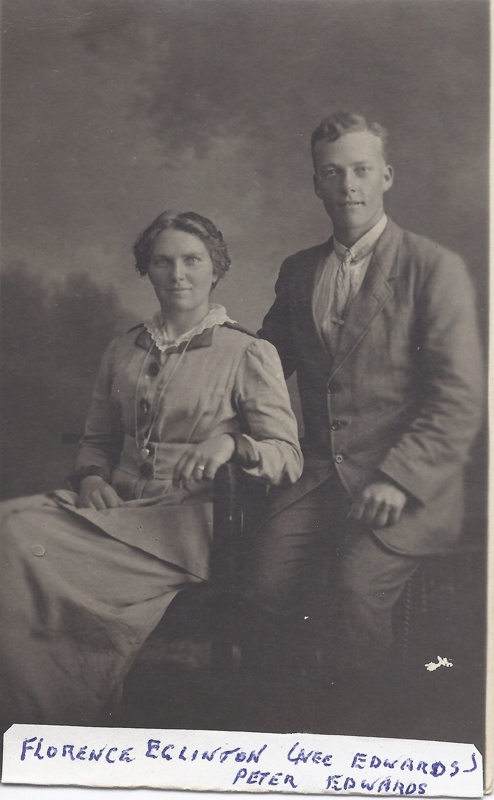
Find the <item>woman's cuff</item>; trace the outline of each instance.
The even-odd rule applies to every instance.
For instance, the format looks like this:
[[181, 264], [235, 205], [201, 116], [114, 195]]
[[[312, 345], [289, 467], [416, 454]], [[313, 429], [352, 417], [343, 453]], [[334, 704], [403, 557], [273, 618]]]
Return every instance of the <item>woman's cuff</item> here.
[[251, 442], [248, 437], [241, 433], [228, 432], [228, 435], [233, 438], [235, 445], [234, 451], [230, 461], [246, 469], [251, 469], [256, 467], [260, 464], [260, 459], [257, 455]]
[[104, 480], [108, 479], [107, 471], [101, 467], [88, 465], [77, 470], [72, 473], [66, 478], [66, 482], [70, 489], [71, 489], [78, 494], [80, 493], [80, 486], [83, 479], [92, 475], [100, 477]]

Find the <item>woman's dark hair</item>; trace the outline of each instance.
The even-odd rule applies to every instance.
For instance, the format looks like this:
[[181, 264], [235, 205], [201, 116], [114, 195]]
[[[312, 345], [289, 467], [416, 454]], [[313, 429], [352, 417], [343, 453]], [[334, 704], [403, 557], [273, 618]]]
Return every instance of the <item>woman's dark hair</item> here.
[[142, 233], [134, 244], [135, 268], [142, 276], [147, 274], [155, 240], [162, 231], [169, 229], [182, 231], [198, 237], [205, 245], [210, 255], [216, 280], [214, 286], [229, 268], [231, 263], [222, 234], [208, 218], [193, 212], [178, 212], [167, 210], [160, 214], [146, 230]]

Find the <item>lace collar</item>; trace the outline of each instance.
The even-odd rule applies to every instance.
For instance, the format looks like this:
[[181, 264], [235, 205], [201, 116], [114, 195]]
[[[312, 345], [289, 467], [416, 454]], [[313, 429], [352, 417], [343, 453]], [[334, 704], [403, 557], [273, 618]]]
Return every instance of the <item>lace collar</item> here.
[[177, 346], [184, 342], [188, 341], [205, 330], [228, 322], [232, 323], [235, 321], [228, 317], [226, 310], [222, 305], [214, 303], [210, 305], [210, 310], [201, 322], [190, 330], [185, 332], [175, 339], [168, 339], [162, 325], [163, 325], [161, 312], [157, 312], [151, 320], [143, 324], [150, 335], [157, 347], [161, 352], [165, 352], [168, 348]]

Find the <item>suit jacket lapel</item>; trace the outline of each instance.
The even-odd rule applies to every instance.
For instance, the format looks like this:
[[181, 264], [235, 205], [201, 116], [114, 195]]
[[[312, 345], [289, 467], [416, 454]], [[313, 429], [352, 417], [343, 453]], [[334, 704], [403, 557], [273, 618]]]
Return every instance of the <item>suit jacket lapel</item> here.
[[306, 335], [310, 336], [310, 341], [306, 342], [309, 351], [313, 353], [315, 361], [320, 364], [322, 359], [330, 368], [333, 360], [332, 355], [325, 343], [315, 316], [315, 283], [318, 278], [320, 267], [332, 250], [332, 236], [326, 243], [321, 246], [318, 256], [301, 271], [299, 285], [296, 296], [298, 306], [302, 320], [310, 320], [309, 327], [305, 326], [306, 330]]
[[401, 240], [401, 231], [390, 219], [377, 244], [361, 287], [350, 308], [343, 329], [340, 341], [334, 357], [332, 375], [336, 372], [365, 335], [373, 320], [393, 294], [392, 282], [398, 271], [399, 252]]

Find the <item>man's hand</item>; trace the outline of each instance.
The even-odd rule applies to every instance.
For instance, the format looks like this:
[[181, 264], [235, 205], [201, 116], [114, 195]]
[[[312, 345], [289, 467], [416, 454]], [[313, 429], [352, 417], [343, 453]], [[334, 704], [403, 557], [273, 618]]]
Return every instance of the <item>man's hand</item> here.
[[225, 434], [220, 434], [193, 446], [181, 456], [174, 469], [173, 483], [176, 488], [183, 487], [190, 490], [199, 482], [213, 479], [219, 467], [229, 461], [235, 451], [235, 442], [232, 436]]
[[102, 478], [96, 475], [91, 475], [81, 479], [79, 495], [77, 506], [81, 508], [92, 508], [98, 510], [103, 510], [107, 508], [114, 508], [122, 505], [122, 501], [113, 488]]
[[349, 517], [357, 520], [361, 520], [374, 527], [383, 527], [387, 525], [392, 525], [398, 522], [407, 500], [406, 494], [394, 484], [384, 481], [368, 484], [362, 492], [359, 498], [355, 500], [349, 513]]

